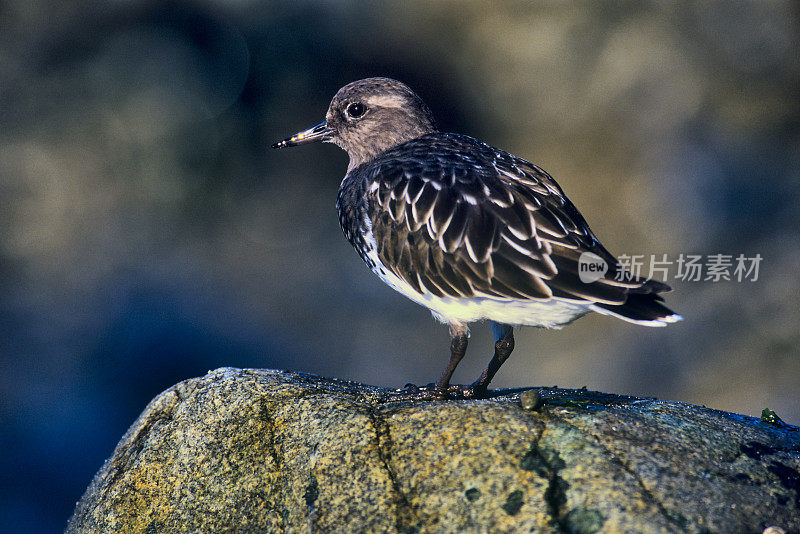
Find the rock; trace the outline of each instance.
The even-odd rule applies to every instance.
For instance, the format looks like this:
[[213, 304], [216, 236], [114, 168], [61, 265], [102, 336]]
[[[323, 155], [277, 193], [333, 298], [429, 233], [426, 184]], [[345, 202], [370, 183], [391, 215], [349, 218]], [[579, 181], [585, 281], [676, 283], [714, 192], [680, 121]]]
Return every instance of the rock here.
[[488, 400], [391, 401], [391, 390], [283, 371], [222, 369], [180, 383], [155, 398], [122, 439], [80, 500], [68, 525], [67, 532], [554, 532], [577, 533], [610, 532], [761, 532], [772, 526], [791, 532], [800, 532], [800, 432], [794, 427], [680, 403], [555, 388], [538, 388], [521, 403], [521, 391], [500, 391]]

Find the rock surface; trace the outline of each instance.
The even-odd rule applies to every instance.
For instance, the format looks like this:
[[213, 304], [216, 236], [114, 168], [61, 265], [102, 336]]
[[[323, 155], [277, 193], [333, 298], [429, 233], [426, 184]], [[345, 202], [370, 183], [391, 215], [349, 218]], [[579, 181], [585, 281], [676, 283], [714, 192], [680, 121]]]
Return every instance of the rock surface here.
[[535, 388], [531, 394], [503, 390], [488, 400], [392, 402], [390, 390], [282, 371], [223, 369], [180, 383], [155, 398], [123, 438], [92, 481], [69, 522], [67, 532], [550, 532], [581, 533], [608, 532], [760, 532], [773, 524], [789, 532], [800, 532], [800, 433], [797, 428], [686, 404], [573, 390]]

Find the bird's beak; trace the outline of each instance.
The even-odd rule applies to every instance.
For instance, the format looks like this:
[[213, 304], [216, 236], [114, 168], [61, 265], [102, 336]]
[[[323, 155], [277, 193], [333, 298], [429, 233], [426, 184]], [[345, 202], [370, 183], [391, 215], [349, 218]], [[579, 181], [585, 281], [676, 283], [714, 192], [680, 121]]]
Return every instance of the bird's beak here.
[[327, 126], [326, 119], [322, 121], [307, 129], [297, 133], [290, 137], [276, 143], [272, 145], [272, 148], [276, 148], [290, 147], [317, 141], [330, 141], [334, 130]]

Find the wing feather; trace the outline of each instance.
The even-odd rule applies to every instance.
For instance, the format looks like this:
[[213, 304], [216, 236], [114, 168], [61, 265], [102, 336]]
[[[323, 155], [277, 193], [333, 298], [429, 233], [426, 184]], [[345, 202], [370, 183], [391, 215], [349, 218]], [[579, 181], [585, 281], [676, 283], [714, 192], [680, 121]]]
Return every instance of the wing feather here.
[[452, 255], [457, 249], [463, 245], [463, 238], [468, 220], [470, 210], [468, 203], [459, 201], [454, 205], [453, 212], [446, 230], [443, 233], [440, 239], [440, 243], [443, 249]]
[[[438, 196], [438, 192], [433, 186], [426, 184], [421, 191], [416, 200], [412, 205], [411, 215], [415, 221], [421, 225], [425, 225], [427, 226], [430, 219], [430, 216], [435, 206], [435, 203]], [[434, 233], [430, 233], [432, 240]]]
[[454, 215], [457, 201], [457, 199], [451, 188], [442, 185], [442, 189], [440, 189], [434, 209], [430, 217], [430, 224], [435, 232], [437, 240], [441, 239], [443, 234], [447, 229]]
[[[625, 304], [628, 293], [653, 294], [669, 289], [667, 285], [642, 279], [622, 281], [613, 279], [620, 269], [615, 260], [600, 244], [582, 217], [572, 205], [556, 182], [539, 167], [466, 137], [452, 134], [436, 134], [437, 138], [426, 143], [412, 141], [402, 146], [402, 153], [390, 150], [377, 160], [370, 179], [380, 184], [366, 188], [373, 233], [380, 262], [419, 292], [444, 297], [468, 298], [481, 295], [514, 299], [547, 299], [553, 296], [614, 306]], [[592, 252], [609, 261], [610, 268], [605, 277], [593, 283], [583, 283], [578, 275], [578, 259], [584, 251]]]

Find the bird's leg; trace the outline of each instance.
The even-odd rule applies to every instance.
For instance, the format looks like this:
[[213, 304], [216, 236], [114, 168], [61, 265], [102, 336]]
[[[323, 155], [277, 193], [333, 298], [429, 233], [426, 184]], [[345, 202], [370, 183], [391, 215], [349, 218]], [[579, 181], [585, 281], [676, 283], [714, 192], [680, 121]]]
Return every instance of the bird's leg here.
[[470, 335], [469, 329], [466, 324], [455, 322], [449, 323], [449, 329], [451, 340], [451, 357], [439, 380], [436, 382], [434, 390], [436, 395], [442, 397], [446, 396], [450, 387], [450, 380], [454, 371], [466, 352], [467, 347]]
[[503, 363], [507, 360], [514, 348], [514, 344], [513, 327], [509, 325], [500, 323], [492, 322], [491, 325], [495, 340], [495, 350], [494, 355], [485, 369], [477, 380], [471, 385], [472, 393], [477, 399], [485, 396], [490, 382]]

